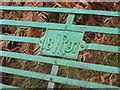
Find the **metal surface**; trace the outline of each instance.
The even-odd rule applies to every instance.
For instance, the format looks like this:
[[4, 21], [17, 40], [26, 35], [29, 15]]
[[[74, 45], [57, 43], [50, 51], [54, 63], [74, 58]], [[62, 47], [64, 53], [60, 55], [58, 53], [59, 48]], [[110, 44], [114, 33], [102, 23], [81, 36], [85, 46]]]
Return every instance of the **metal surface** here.
[[[26, 37], [14, 36], [0, 35], [0, 40], [8, 40], [12, 41], [25, 42], [33, 43], [38, 44], [41, 46], [44, 45], [42, 43], [44, 40], [44, 38], [41, 38], [41, 39], [30, 37], [32, 38]], [[90, 50], [97, 50], [109, 52], [113, 52], [120, 53], [120, 46], [114, 46], [108, 45], [98, 44], [88, 43], [84, 44], [86, 43], [83, 44], [86, 45], [85, 50], [89, 49]], [[40, 44], [40, 42], [41, 42], [41, 43]], [[80, 49], [81, 49], [81, 48], [80, 47]], [[84, 49], [84, 48], [83, 47], [83, 49]]]
[[1, 84], [0, 82], [0, 86], [1, 90], [26, 90], [28, 89], [24, 89], [22, 88], [16, 87], [9, 85]]
[[[74, 20], [75, 15], [73, 14], [69, 14], [67, 19], [66, 24], [72, 24]], [[58, 72], [59, 68], [59, 66], [55, 65], [53, 65], [52, 68], [51, 75], [52, 75], [56, 76]], [[48, 85], [48, 90], [49, 90], [50, 87], [52, 90], [53, 90], [55, 86], [55, 83], [49, 82]]]
[[39, 73], [28, 71], [16, 69], [11, 68], [3, 67], [0, 66], [0, 71], [6, 73], [14, 74], [22, 76], [34, 78], [41, 79], [49, 81], [54, 82], [65, 84], [69, 84], [72, 85], [85, 87], [90, 88], [104, 88], [108, 89], [111, 88], [120, 89], [119, 87], [107, 85], [94, 83], [92, 82], [93, 83], [89, 82], [88, 82], [80, 80], [73, 79], [61, 77], [60, 76], [56, 76], [52, 75]]
[[85, 46], [85, 42], [81, 39], [83, 39], [83, 35], [84, 33], [75, 32], [61, 31], [47, 30], [43, 41], [41, 41], [42, 45], [41, 52], [41, 54], [45, 55], [56, 56], [62, 57], [69, 58], [77, 59], [79, 51], [81, 51], [85, 49], [86, 48], [81, 47], [81, 45]]
[[97, 10], [89, 10], [79, 9], [73, 8], [75, 9], [65, 8], [52, 8], [48, 7], [50, 8], [44, 7], [29, 7], [25, 6], [27, 7], [20, 6], [22, 7], [18, 6], [10, 6], [12, 7], [8, 6], [0, 6], [0, 10], [15, 10], [19, 11], [17, 10], [24, 11], [35, 11], [48, 12], [52, 12], [65, 13], [80, 14], [91, 14], [95, 15], [110, 16], [120, 16], [120, 12], [105, 11]]
[[[65, 66], [79, 68], [90, 70], [93, 70], [103, 72], [118, 74], [120, 74], [120, 67], [116, 67], [103, 65], [97, 64], [93, 64], [77, 61], [78, 55], [80, 51], [87, 50], [98, 50], [102, 51], [120, 53], [120, 46], [116, 46], [106, 45], [99, 44], [87, 43], [83, 40], [85, 32], [93, 32], [111, 34], [116, 34], [116, 35], [120, 34], [120, 29], [116, 28], [100, 27], [96, 26], [76, 25], [72, 24], [74, 20], [75, 14], [90, 14], [94, 15], [111, 16], [118, 16], [119, 18], [119, 12], [104, 11], [92, 10], [71, 9], [65, 8], [49, 8], [29, 7], [28, 7], [8, 6], [0, 6], [0, 10], [11, 10], [30, 11], [38, 11], [64, 13], [68, 13], [69, 14], [67, 20], [65, 24], [56, 23], [44, 22], [32, 22], [28, 21], [10, 20], [0, 19], [0, 24], [3, 25], [25, 26], [27, 27], [46, 28], [46, 30], [45, 35], [41, 38], [26, 37], [14, 36], [0, 35], [0, 40], [5, 40], [21, 42], [24, 42], [38, 44], [41, 46], [40, 54], [43, 56], [37, 56], [25, 54], [22, 54], [14, 52], [4, 51], [0, 51], [0, 56], [4, 56], [12, 58], [16, 58], [31, 61], [41, 62], [50, 64], [54, 65], [52, 67], [51, 74], [45, 74], [28, 71], [15, 69], [6, 67], [0, 66], [0, 71], [6, 73], [12, 74], [16, 74], [22, 76], [36, 78], [45, 80], [49, 81], [48, 86], [48, 88], [54, 88], [55, 83], [69, 84], [72, 85], [84, 87], [89, 88], [101, 88], [99, 89], [106, 88], [113, 88], [120, 89], [120, 87], [107, 85], [90, 82], [68, 78], [57, 76], [58, 70], [59, 70], [59, 66]], [[16, 88], [8, 85], [0, 84], [3, 88], [7, 88], [11, 87], [12, 88]], [[50, 57], [54, 55], [54, 58]], [[42, 55], [47, 55], [47, 58], [46, 56]], [[67, 60], [63, 59], [66, 58]]]
[[50, 58], [42, 56], [37, 56], [25, 54], [23, 54], [12, 52], [4, 51], [0, 51], [1, 54], [0, 55], [3, 56], [14, 58], [16, 58], [20, 59], [20, 58], [25, 60], [32, 61], [42, 62], [45, 63], [59, 65], [66, 66], [78, 68], [81, 68], [89, 70], [93, 70], [105, 72], [112, 73], [120, 74], [120, 68], [118, 67], [109, 66], [97, 64], [85, 63], [86, 62], [75, 61], [71, 60], [71, 62], [68, 58], [67, 60], [56, 58], [52, 58], [48, 57]]
[[2, 19], [4, 20], [0, 19], [0, 24], [5, 25], [11, 25], [20, 26], [24, 26], [28, 27], [26, 26], [30, 27], [43, 28], [47, 28], [55, 30], [66, 31], [64, 30], [68, 31], [81, 32], [81, 31], [90, 32], [102, 33], [111, 34], [120, 34], [120, 29], [116, 28], [112, 28], [102, 27], [94, 26], [80, 25], [75, 25], [71, 24], [73, 25], [69, 24], [71, 25], [61, 24], [56, 23], [42, 22], [33, 22], [27, 21], [13, 20], [8, 20]]
[[[52, 66], [51, 75], [56, 76], [58, 72], [59, 68], [59, 66], [55, 65]], [[49, 82], [47, 87], [48, 89], [49, 90], [50, 88], [53, 89], [55, 85], [55, 83], [53, 82]]]

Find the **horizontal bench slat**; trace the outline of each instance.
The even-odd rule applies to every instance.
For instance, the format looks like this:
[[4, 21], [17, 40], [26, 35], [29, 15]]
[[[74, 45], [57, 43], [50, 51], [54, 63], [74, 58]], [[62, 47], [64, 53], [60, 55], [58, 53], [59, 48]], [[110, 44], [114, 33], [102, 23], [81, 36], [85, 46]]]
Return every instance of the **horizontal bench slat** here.
[[120, 34], [120, 29], [116, 28], [111, 28], [103, 27], [93, 26], [79, 25], [73, 25], [69, 24], [71, 25], [61, 24], [56, 23], [42, 22], [32, 22], [28, 21], [14, 20], [10, 20], [0, 19], [0, 24], [3, 25], [10, 25], [21, 26], [32, 27], [43, 28], [47, 28], [55, 30], [60, 30], [64, 31], [65, 30], [79, 32], [83, 31], [90, 32], [106, 33], [111, 34]]
[[[113, 46], [107, 45], [97, 44], [87, 43], [87, 45], [86, 49], [91, 50], [98, 50], [102, 51], [113, 52], [120, 53], [120, 49], [119, 51], [120, 47], [118, 46]], [[40, 44], [40, 40], [42, 39], [30, 37], [25, 37], [15, 36], [1, 35], [0, 36], [0, 40], [7, 40], [21, 42], [26, 42], [31, 43]]]
[[0, 35], [0, 40], [7, 40], [19, 42], [25, 42], [32, 43], [39, 44], [40, 40], [39, 38], [27, 37], [13, 36], [4, 35]]
[[[42, 39], [30, 37], [25, 37], [15, 36], [1, 35], [0, 36], [0, 40], [7, 40], [19, 42], [26, 42], [31, 43], [40, 44], [40, 40]], [[86, 49], [91, 50], [98, 50], [102, 51], [113, 52], [120, 53], [120, 49], [119, 51], [120, 47], [118, 46], [113, 46], [107, 45], [97, 44], [87, 43], [87, 45]]]
[[0, 83], [0, 85], [1, 89], [8, 88], [8, 89], [13, 88], [17, 88], [17, 90], [24, 90], [17, 87], [9, 85], [7, 85]]
[[109, 11], [95, 10], [91, 10], [77, 9], [73, 8], [75, 9], [65, 8], [52, 8], [48, 7], [50, 8], [44, 7], [30, 7], [24, 6], [26, 7], [20, 6], [0, 6], [0, 10], [15, 10], [19, 11], [17, 10], [24, 11], [36, 11], [47, 12], [51, 12], [66, 13], [81, 14], [91, 14], [95, 15], [110, 16], [120, 16], [120, 12]]
[[12, 74], [16, 74], [22, 76], [34, 78], [45, 80], [52, 82], [60, 83], [64, 84], [68, 84], [78, 86], [89, 88], [106, 88], [104, 89], [109, 88], [113, 88], [120, 89], [120, 87], [107, 85], [101, 84], [90, 82], [88, 82], [80, 80], [73, 79], [61, 77], [59, 76], [57, 76], [46, 74], [34, 72], [23, 70], [16, 69], [4, 67], [0, 66], [0, 71], [6, 73]]
[[30, 61], [34, 61], [46, 63], [51, 64], [59, 65], [73, 67], [77, 68], [81, 68], [89, 70], [93, 70], [105, 72], [111, 73], [120, 74], [120, 68], [119, 67], [115, 67], [102, 65], [96, 64], [92, 64], [78, 61], [74, 61], [66, 60], [55, 58], [46, 57], [40, 56], [31, 55], [25, 54], [16, 53], [14, 52], [0, 51], [0, 56], [4, 56], [14, 58], [22, 59]]
[[120, 53], [120, 47], [118, 46], [112, 46], [108, 45], [96, 44], [87, 44], [87, 49], [90, 50], [97, 50], [109, 52], [113, 52]]

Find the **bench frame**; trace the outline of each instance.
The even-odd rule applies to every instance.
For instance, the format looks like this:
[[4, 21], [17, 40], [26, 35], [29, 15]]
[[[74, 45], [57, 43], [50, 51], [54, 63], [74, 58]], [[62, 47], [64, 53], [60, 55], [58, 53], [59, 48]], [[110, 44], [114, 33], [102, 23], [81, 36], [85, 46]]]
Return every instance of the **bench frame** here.
[[[118, 46], [114, 46], [98, 44], [87, 43], [83, 41], [84, 33], [87, 32], [93, 32], [111, 34], [120, 34], [120, 29], [116, 28], [111, 28], [94, 26], [78, 25], [71, 24], [74, 22], [75, 14], [89, 14], [93, 15], [110, 16], [115, 17], [113, 16], [119, 17], [120, 13], [120, 12], [103, 11], [97, 10], [85, 10], [79, 9], [59, 8], [52, 8], [34, 7], [30, 7], [10, 6], [0, 6], [0, 10], [10, 10], [29, 11], [33, 11], [48, 12], [67, 13], [68, 13], [68, 17], [66, 23], [64, 24], [55, 23], [43, 22], [34, 22], [26, 21], [14, 20], [10, 20], [0, 19], [0, 24], [3, 25], [25, 26], [27, 27], [46, 28], [45, 36], [39, 39], [39, 38], [26, 37], [14, 36], [0, 35], [0, 40], [7, 40], [20, 42], [24, 42], [38, 44], [42, 47], [40, 51], [41, 54], [44, 55], [53, 56], [57, 56], [56, 58], [47, 57], [43, 56], [38, 56], [23, 54], [12, 52], [4, 51], [0, 51], [2, 57], [3, 56], [13, 58], [17, 58], [30, 61], [34, 61], [46, 63], [54, 65], [52, 66], [51, 75], [47, 74], [39, 73], [28, 71], [16, 69], [0, 66], [0, 71], [6, 73], [12, 74], [16, 74], [22, 76], [30, 77], [49, 81], [48, 86], [48, 88], [54, 88], [55, 83], [58, 83], [67, 84], [79, 86], [87, 88], [109, 88], [115, 88], [120, 89], [120, 87], [107, 85], [103, 84], [100, 84], [92, 82], [88, 82], [80, 80], [73, 79], [61, 77], [57, 75], [59, 68], [60, 65], [65, 66], [73, 67], [77, 68], [81, 68], [89, 70], [93, 70], [103, 72], [118, 74], [120, 74], [120, 68], [118, 67], [108, 66], [97, 64], [93, 64], [77, 61], [76, 62], [79, 51], [88, 50], [97, 50], [111, 52], [120, 53], [120, 47]], [[60, 45], [56, 46], [53, 51], [53, 49], [52, 45], [54, 45], [56, 41], [57, 36], [59, 36], [63, 39], [59, 39], [58, 41], [62, 40], [60, 43], [64, 49], [61, 48]], [[3, 88], [19, 88], [14, 86], [6, 85], [1, 83], [0, 86]], [[58, 58], [57, 57], [67, 58], [67, 60], [62, 59]], [[50, 36], [51, 34], [52, 32], [54, 36]], [[70, 61], [69, 58], [74, 59]], [[75, 37], [74, 34], [78, 38], [73, 38]], [[76, 49], [73, 48], [76, 47]]]

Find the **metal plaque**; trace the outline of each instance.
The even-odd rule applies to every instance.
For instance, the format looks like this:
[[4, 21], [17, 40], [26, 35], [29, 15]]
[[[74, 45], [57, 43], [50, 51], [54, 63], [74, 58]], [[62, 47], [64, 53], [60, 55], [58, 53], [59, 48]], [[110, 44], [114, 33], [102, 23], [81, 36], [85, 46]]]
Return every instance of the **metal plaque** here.
[[80, 51], [81, 46], [81, 42], [83, 42], [83, 32], [77, 32], [63, 31], [51, 30], [47, 30], [44, 37], [42, 38], [44, 38], [42, 42], [42, 45], [41, 54], [46, 55], [53, 56], [57, 56], [61, 57], [70, 58], [77, 59], [79, 51]]

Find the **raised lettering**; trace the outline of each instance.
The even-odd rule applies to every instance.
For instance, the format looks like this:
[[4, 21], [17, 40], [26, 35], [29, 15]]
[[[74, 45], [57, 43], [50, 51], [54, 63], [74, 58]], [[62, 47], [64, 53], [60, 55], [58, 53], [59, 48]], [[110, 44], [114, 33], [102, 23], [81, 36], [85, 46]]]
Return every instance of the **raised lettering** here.
[[53, 44], [53, 39], [47, 39], [47, 42], [46, 49], [49, 50], [52, 48]]
[[71, 51], [74, 47], [73, 48], [74, 42], [71, 41], [69, 42], [68, 43], [66, 46], [65, 52], [70, 53], [68, 52], [72, 52]]

